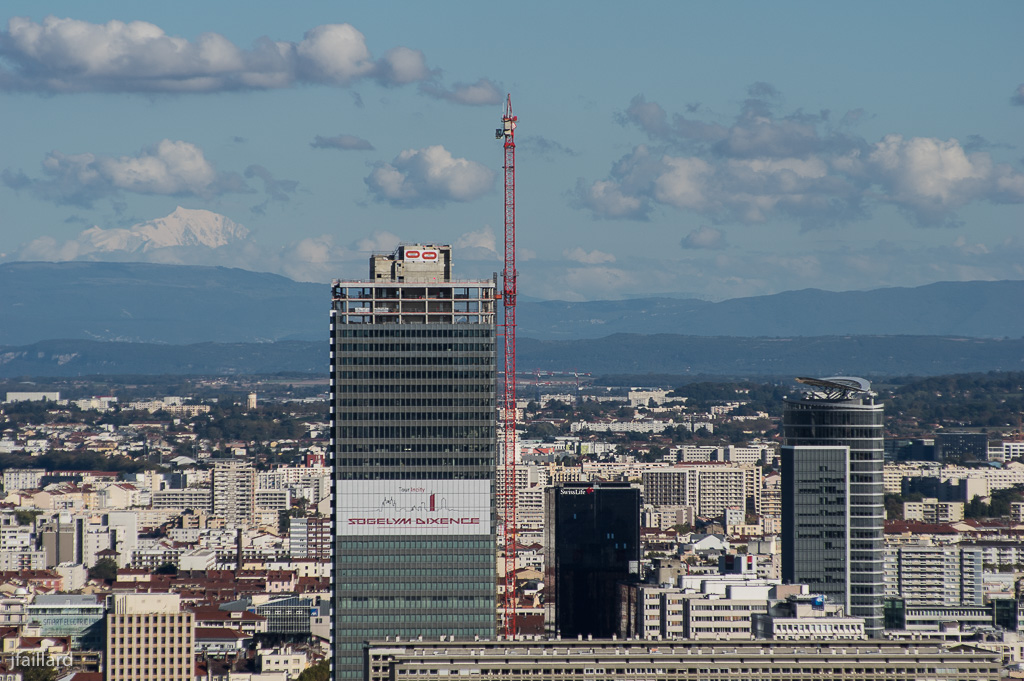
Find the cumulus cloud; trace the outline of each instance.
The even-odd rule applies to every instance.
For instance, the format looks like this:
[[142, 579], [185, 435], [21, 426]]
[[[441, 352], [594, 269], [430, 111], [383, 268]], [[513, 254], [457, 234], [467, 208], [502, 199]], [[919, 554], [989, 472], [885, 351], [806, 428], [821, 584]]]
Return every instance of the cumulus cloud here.
[[5, 170], [0, 177], [7, 186], [16, 190], [28, 190], [38, 198], [62, 204], [90, 207], [96, 200], [125, 192], [158, 195], [208, 197], [231, 192], [251, 192], [238, 173], [219, 173], [206, 158], [201, 148], [189, 142], [164, 139], [154, 146], [143, 149], [137, 155], [113, 157], [87, 153], [67, 155], [55, 150], [46, 156], [42, 165], [43, 177], [34, 180], [23, 173]]
[[364, 180], [375, 199], [401, 207], [431, 206], [441, 205], [449, 201], [464, 202], [474, 200], [490, 190], [494, 181], [494, 173], [487, 166], [462, 158], [455, 158], [444, 146], [437, 145], [419, 149], [412, 149], [401, 152], [391, 163], [379, 163]]
[[726, 246], [724, 233], [720, 230], [715, 228], [704, 226], [701, 227], [688, 233], [681, 241], [682, 248], [687, 249], [722, 249]]
[[670, 114], [659, 104], [637, 95], [618, 119], [624, 125], [637, 127], [649, 137], [653, 145], [640, 145], [614, 163], [606, 178], [578, 182], [570, 200], [574, 206], [588, 210], [595, 218], [645, 220], [657, 206], [690, 211], [720, 222], [756, 223], [780, 219], [796, 221], [805, 229], [833, 226], [863, 219], [874, 205], [891, 204], [907, 214], [917, 225], [957, 225], [956, 209], [973, 202], [1024, 203], [1024, 175], [980, 150], [984, 140], [969, 138], [966, 146], [955, 140], [889, 135], [874, 144], [847, 131], [863, 113], [843, 115], [835, 126], [831, 112], [777, 114], [780, 96], [768, 83], [752, 85], [734, 121], [728, 125], [696, 119], [691, 112]]
[[587, 251], [578, 246], [564, 251], [562, 254], [566, 259], [576, 262], [586, 264], [596, 264], [611, 263], [617, 261], [614, 255], [597, 250]]
[[351, 135], [343, 134], [333, 137], [315, 136], [314, 141], [309, 145], [314, 148], [327, 149], [354, 150], [374, 150], [374, 146], [367, 140]]
[[861, 167], [851, 159], [851, 169], [869, 173], [874, 182], [883, 189], [885, 199], [910, 213], [917, 222], [924, 225], [954, 223], [952, 210], [973, 201], [987, 199], [995, 202], [1012, 203], [1024, 202], [1024, 176], [1007, 165], [994, 163], [990, 155], [982, 152], [967, 153], [956, 139], [944, 141], [932, 138], [917, 138], [905, 139], [899, 135], [888, 135], [873, 147]]
[[490, 105], [497, 104], [503, 101], [502, 89], [494, 82], [486, 78], [481, 78], [477, 82], [469, 84], [465, 83], [456, 83], [448, 89], [436, 83], [426, 82], [419, 87], [424, 94], [435, 98], [454, 102], [466, 105]]
[[396, 235], [387, 231], [378, 231], [368, 237], [364, 237], [358, 240], [352, 245], [352, 249], [361, 253], [393, 252], [400, 242], [400, 238]]
[[488, 225], [480, 229], [463, 233], [455, 240], [454, 245], [459, 257], [471, 260], [489, 260], [500, 259], [504, 256], [498, 252], [497, 239], [493, 229]]
[[299, 42], [273, 40], [267, 37], [258, 38], [249, 49], [239, 47], [218, 33], [204, 33], [193, 41], [166, 34], [160, 27], [144, 21], [112, 21], [102, 24], [51, 16], [38, 23], [26, 17], [10, 18], [7, 30], [0, 33], [0, 90], [60, 93], [99, 92], [193, 93], [284, 88], [306, 83], [346, 86], [368, 79], [388, 87], [430, 82], [438, 91], [432, 94], [463, 104], [485, 104], [489, 80], [445, 89], [436, 83], [440, 71], [429, 69], [423, 52], [404, 46], [394, 47], [375, 60], [367, 45], [365, 36], [351, 24], [328, 24], [311, 28]]

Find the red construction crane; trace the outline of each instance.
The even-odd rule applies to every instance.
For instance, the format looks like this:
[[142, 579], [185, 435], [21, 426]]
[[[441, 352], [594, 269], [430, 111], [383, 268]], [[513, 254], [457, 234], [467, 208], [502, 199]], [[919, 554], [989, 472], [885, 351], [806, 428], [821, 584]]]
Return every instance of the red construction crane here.
[[502, 118], [502, 126], [496, 130], [496, 139], [504, 140], [504, 259], [502, 300], [504, 309], [504, 375], [502, 407], [503, 411], [503, 444], [504, 458], [503, 517], [505, 562], [504, 593], [504, 632], [506, 637], [513, 638], [517, 635], [515, 579], [517, 541], [516, 490], [516, 313], [515, 212], [515, 151], [514, 134], [517, 118], [513, 112], [509, 93]]

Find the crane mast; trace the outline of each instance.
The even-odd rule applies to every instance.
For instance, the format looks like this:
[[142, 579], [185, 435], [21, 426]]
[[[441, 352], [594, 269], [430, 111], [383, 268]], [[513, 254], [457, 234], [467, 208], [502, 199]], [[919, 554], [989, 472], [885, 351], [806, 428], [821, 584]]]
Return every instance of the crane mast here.
[[502, 297], [504, 313], [503, 321], [504, 341], [504, 374], [502, 408], [504, 465], [503, 510], [505, 565], [504, 588], [504, 632], [506, 637], [513, 638], [517, 635], [515, 581], [517, 540], [516, 449], [516, 297], [517, 274], [515, 259], [515, 149], [514, 134], [517, 118], [514, 114], [509, 93], [502, 118], [502, 126], [496, 130], [496, 139], [504, 140], [504, 260]]

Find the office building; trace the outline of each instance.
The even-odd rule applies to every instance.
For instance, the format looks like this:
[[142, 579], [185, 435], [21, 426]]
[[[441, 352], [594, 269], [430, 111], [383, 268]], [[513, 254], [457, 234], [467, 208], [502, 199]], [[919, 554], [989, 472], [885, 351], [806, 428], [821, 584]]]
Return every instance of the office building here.
[[246, 463], [234, 459], [224, 461], [217, 461], [212, 473], [212, 497], [213, 515], [224, 519], [228, 528], [248, 528], [254, 524], [256, 507], [256, 473], [254, 468]]
[[834, 604], [842, 605], [849, 613], [850, 601], [850, 562], [849, 447], [784, 446], [780, 449], [782, 480], [782, 579], [789, 584], [806, 583], [812, 593], [824, 595]]
[[971, 461], [988, 461], [988, 434], [984, 432], [975, 433], [967, 432], [938, 432], [934, 436], [935, 457], [937, 461], [952, 464]]
[[640, 547], [640, 492], [626, 483], [566, 483], [545, 489], [545, 628], [549, 633], [566, 637], [584, 636], [609, 637], [618, 632], [618, 583], [637, 579], [639, 575]]
[[450, 246], [400, 246], [393, 254], [370, 257], [370, 281], [334, 281], [332, 291], [331, 413], [335, 519], [334, 596], [334, 678], [363, 678], [362, 642], [387, 636], [418, 637], [492, 638], [496, 631], [495, 455], [496, 365], [495, 280], [459, 281], [452, 278], [452, 254]]
[[808, 584], [812, 593], [822, 593], [835, 601], [848, 603], [847, 615], [864, 618], [866, 634], [873, 639], [883, 635], [884, 575], [884, 405], [875, 403], [868, 382], [861, 378], [839, 377], [827, 379], [798, 379], [809, 388], [799, 399], [786, 400], [783, 417], [782, 482], [782, 577], [785, 582]]
[[627, 679], [631, 681], [809, 681], [827, 679], [850, 681], [876, 681], [880, 679], [916, 679], [934, 681], [997, 681], [1000, 677], [1000, 653], [967, 645], [949, 647], [928, 641], [894, 642], [846, 640], [833, 642], [816, 640], [786, 642], [748, 641], [711, 642], [679, 641], [566, 640], [561, 640], [372, 642], [367, 651], [368, 681], [401, 681], [406, 679], [469, 678], [480, 681], [518, 679], [549, 681], [568, 679]]
[[27, 604], [27, 621], [39, 625], [41, 636], [70, 636], [73, 648], [102, 649], [104, 638], [103, 622], [105, 614], [105, 608], [95, 595], [88, 594], [82, 595], [76, 594], [60, 593], [58, 594], [37, 594], [31, 604]]
[[105, 651], [106, 681], [191, 681], [194, 677], [194, 652], [195, 625], [193, 612], [181, 611], [180, 595], [175, 594], [117, 594], [108, 597], [108, 612], [106, 616]]

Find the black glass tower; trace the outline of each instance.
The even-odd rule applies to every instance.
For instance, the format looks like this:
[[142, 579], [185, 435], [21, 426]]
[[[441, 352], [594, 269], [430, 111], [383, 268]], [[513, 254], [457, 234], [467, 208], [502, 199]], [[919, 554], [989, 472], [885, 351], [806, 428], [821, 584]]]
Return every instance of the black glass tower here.
[[638, 578], [640, 555], [640, 491], [626, 483], [566, 483], [545, 490], [545, 627], [548, 633], [564, 636], [590, 635], [608, 639], [618, 631], [618, 583]]
[[[783, 516], [782, 577], [785, 582], [811, 584], [811, 590], [829, 594], [835, 601], [848, 604], [849, 616], [865, 618], [865, 631], [872, 639], [884, 635], [884, 405], [875, 403], [867, 380], [850, 377], [835, 377], [826, 379], [797, 379], [810, 387], [798, 400], [786, 400], [783, 417]], [[843, 578], [839, 560], [846, 563], [846, 584], [836, 582]], [[840, 553], [845, 552], [848, 557], [842, 561]]]
[[370, 281], [335, 281], [332, 288], [331, 408], [334, 479], [334, 679], [363, 678], [363, 642], [393, 636], [424, 639], [494, 637], [496, 626], [495, 461], [496, 366], [495, 281], [453, 281], [450, 246], [402, 246], [394, 254], [372, 256]]

